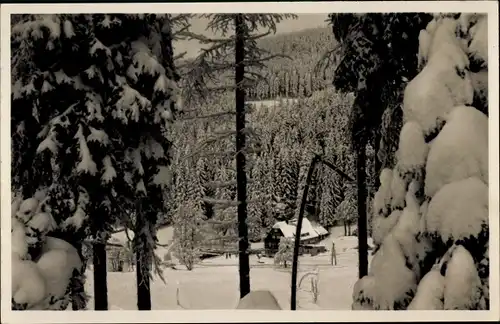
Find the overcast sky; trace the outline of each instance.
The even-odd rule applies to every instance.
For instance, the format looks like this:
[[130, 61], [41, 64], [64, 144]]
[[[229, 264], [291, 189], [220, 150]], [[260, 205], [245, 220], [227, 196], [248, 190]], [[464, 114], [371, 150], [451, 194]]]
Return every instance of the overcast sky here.
[[[291, 32], [311, 28], [326, 26], [326, 22], [327, 14], [323, 13], [324, 14], [299, 14], [297, 19], [290, 19], [280, 22], [277, 26], [277, 34]], [[197, 41], [178, 41], [174, 43], [174, 49], [175, 53], [187, 52], [186, 57], [192, 57], [196, 55], [200, 46]], [[213, 37], [214, 35], [210, 30], [206, 31], [207, 20], [200, 18], [193, 18], [191, 21], [191, 31], [195, 33], [207, 35], [209, 37]]]

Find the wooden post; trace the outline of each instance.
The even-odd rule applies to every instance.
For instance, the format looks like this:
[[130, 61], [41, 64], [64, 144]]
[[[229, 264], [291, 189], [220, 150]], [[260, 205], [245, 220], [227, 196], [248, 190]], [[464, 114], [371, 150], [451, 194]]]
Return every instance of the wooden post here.
[[335, 246], [335, 244], [332, 240], [331, 260], [331, 265], [335, 265], [336, 267], [337, 263], [337, 260]]

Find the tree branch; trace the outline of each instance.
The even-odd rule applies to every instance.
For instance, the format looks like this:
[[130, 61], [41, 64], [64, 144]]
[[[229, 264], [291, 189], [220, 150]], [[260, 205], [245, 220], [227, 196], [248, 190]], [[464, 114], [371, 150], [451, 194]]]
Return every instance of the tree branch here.
[[189, 117], [185, 117], [181, 119], [182, 121], [196, 119], [203, 119], [212, 118], [230, 115], [235, 115], [235, 112], [231, 111], [226, 111], [224, 112], [220, 112], [207, 115], [197, 116]]

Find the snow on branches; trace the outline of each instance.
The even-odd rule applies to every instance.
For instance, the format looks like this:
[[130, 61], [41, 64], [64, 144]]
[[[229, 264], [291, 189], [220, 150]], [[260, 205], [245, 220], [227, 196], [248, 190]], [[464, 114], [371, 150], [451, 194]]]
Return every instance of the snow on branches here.
[[467, 69], [469, 63], [468, 58], [456, 36], [455, 32], [458, 23], [454, 19], [445, 18], [437, 22], [437, 27], [433, 34], [429, 50], [429, 57], [428, 62], [423, 69], [407, 86], [404, 93], [404, 121], [415, 121], [421, 125], [427, 143], [439, 131], [446, 116], [455, 106], [471, 104], [473, 99], [473, 90], [470, 73]]
[[[98, 237], [118, 222], [131, 217], [125, 210], [134, 210], [139, 205], [148, 205], [146, 221], [156, 225], [158, 215], [164, 211], [163, 192], [170, 184], [171, 123], [175, 117], [179, 89], [175, 86], [178, 79], [171, 54], [171, 36], [168, 28], [158, 28], [170, 24], [169, 15], [77, 14], [52, 14], [48, 15], [25, 15], [14, 21], [12, 32], [12, 76], [14, 85], [12, 89], [12, 115], [13, 189], [29, 199], [40, 188], [47, 190], [43, 207], [30, 222], [44, 234], [52, 228], [50, 218], [56, 222], [59, 234], [72, 240], [71, 244], [79, 245], [91, 228], [91, 236]], [[154, 239], [144, 243], [152, 248]], [[142, 204], [133, 204], [139, 199]]]
[[489, 290], [487, 265], [489, 261], [488, 250], [488, 118], [484, 106], [476, 106], [478, 90], [485, 93], [480, 84], [473, 82], [478, 69], [487, 76], [486, 17], [473, 14], [463, 14], [459, 17], [437, 15], [420, 34], [419, 62], [423, 67], [420, 72], [407, 86], [404, 93], [404, 124], [401, 130], [396, 167], [392, 170], [383, 170], [380, 177], [382, 183], [374, 198], [373, 239], [378, 248], [374, 256], [368, 276], [359, 280], [354, 289], [353, 309], [366, 309], [457, 310], [488, 309], [489, 305]]
[[[13, 140], [13, 153], [25, 151], [29, 154], [19, 155], [19, 168], [15, 168], [21, 183], [22, 178], [30, 174], [47, 186], [54, 181], [78, 182], [85, 181], [84, 187], [89, 185], [92, 178], [100, 179], [104, 191], [97, 197], [89, 190], [89, 203], [99, 205], [98, 200], [104, 199], [106, 191], [115, 190], [127, 179], [133, 182], [132, 187], [146, 193], [153, 187], [159, 188], [168, 185], [168, 173], [165, 168], [168, 164], [167, 152], [170, 145], [168, 124], [173, 120], [178, 89], [172, 71], [174, 67], [165, 65], [166, 59], [162, 51], [152, 50], [152, 46], [148, 40], [157, 30], [151, 26], [137, 33], [136, 29], [148, 16], [141, 18], [128, 15], [46, 15], [33, 15], [27, 19], [19, 21], [13, 28], [13, 39], [17, 50], [13, 55], [13, 77], [16, 85], [13, 89], [13, 111], [20, 111], [13, 114], [14, 129], [20, 130], [30, 126], [29, 131], [17, 132]], [[123, 152], [129, 147], [136, 147], [143, 156], [140, 168], [137, 163], [124, 161]], [[39, 64], [38, 57], [43, 54], [56, 62], [61, 58], [60, 63], [48, 66]], [[106, 31], [121, 32], [119, 39], [113, 41], [108, 40]], [[24, 62], [32, 62], [32, 70], [25, 70]], [[69, 45], [69, 40], [80, 44], [78, 49]], [[75, 203], [78, 199], [78, 187], [74, 187]], [[166, 18], [161, 16], [154, 17], [163, 24]], [[161, 37], [155, 37], [160, 43], [165, 40]], [[66, 63], [68, 59], [72, 60], [71, 67]], [[30, 166], [35, 160], [37, 167]], [[131, 199], [135, 192], [129, 191]], [[46, 52], [47, 46], [54, 49]], [[53, 172], [46, 172], [48, 166]], [[28, 116], [36, 116], [34, 121]], [[124, 177], [129, 172], [132, 176]], [[128, 28], [134, 31], [127, 33]]]
[[425, 218], [426, 232], [439, 235], [445, 244], [450, 240], [454, 241], [472, 238], [478, 239], [485, 226], [488, 224], [488, 186], [478, 178], [473, 177], [462, 180], [455, 181], [442, 187], [434, 196], [429, 205]]
[[431, 198], [437, 191], [445, 185], [452, 182], [475, 176], [487, 184], [488, 180], [488, 117], [473, 107], [460, 106], [454, 108], [447, 118], [446, 124], [433, 142], [428, 158], [426, 166], [426, 172], [427, 180], [425, 184], [425, 194]]
[[14, 200], [12, 206], [13, 211], [12, 224], [12, 309], [45, 310], [65, 310], [69, 304], [74, 285], [74, 278], [82, 272], [82, 261], [75, 247], [63, 240], [48, 235], [56, 230], [58, 226], [49, 211], [42, 211], [43, 202], [33, 197], [19, 203]]

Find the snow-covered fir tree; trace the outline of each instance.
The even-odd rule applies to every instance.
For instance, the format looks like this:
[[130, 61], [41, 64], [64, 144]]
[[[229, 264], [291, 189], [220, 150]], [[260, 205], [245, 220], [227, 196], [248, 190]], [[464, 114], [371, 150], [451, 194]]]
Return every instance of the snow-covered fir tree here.
[[[58, 227], [52, 232], [78, 248], [86, 235], [102, 246], [112, 225], [116, 224], [118, 218], [126, 220], [132, 210], [137, 214], [135, 248], [141, 256], [139, 269], [144, 279], [138, 289], [143, 292], [149, 289], [149, 278], [154, 257], [155, 233], [154, 227], [159, 213], [163, 210], [162, 191], [170, 185], [169, 152], [171, 144], [170, 126], [174, 119], [179, 92], [176, 83], [178, 77], [173, 66], [170, 15], [82, 14], [54, 14], [50, 15], [26, 15], [12, 26], [12, 149], [13, 191], [20, 193], [24, 199], [37, 199], [35, 203], [41, 211], [52, 216]], [[140, 309], [150, 308], [150, 298], [143, 294], [138, 301]], [[45, 254], [31, 256], [32, 260], [40, 262]], [[13, 300], [17, 304], [25, 304], [21, 301]], [[106, 300], [100, 307], [107, 307]]]
[[267, 202], [271, 201], [272, 194], [269, 191], [268, 164], [267, 162], [268, 156], [262, 156], [256, 159], [255, 163], [252, 169], [251, 176], [252, 181], [249, 187], [249, 192], [250, 202], [248, 212], [249, 236], [251, 240], [261, 240], [262, 238], [267, 232], [272, 225], [274, 225], [274, 219], [272, 218], [271, 207]]
[[177, 197], [177, 206], [172, 220], [174, 228], [174, 252], [181, 264], [185, 265], [188, 270], [192, 270], [199, 257], [201, 248], [203, 244], [204, 235], [203, 231], [205, 226], [204, 221], [207, 219], [204, 208], [204, 202], [205, 192], [202, 183], [202, 179], [198, 173], [193, 171], [203, 168], [202, 162], [201, 158], [194, 166], [194, 161], [183, 161], [183, 163], [177, 166], [177, 170], [182, 186], [178, 186]]
[[275, 193], [276, 204], [275, 205], [278, 210], [278, 213], [276, 217], [277, 220], [290, 220], [294, 216], [296, 208], [298, 191], [299, 169], [299, 164], [298, 155], [296, 151], [287, 147], [282, 147], [279, 153], [279, 161], [280, 169], [276, 171], [279, 172], [278, 185], [278, 192]]
[[346, 229], [346, 235], [351, 235], [351, 224], [354, 222], [356, 215], [357, 198], [355, 188], [352, 184], [345, 184], [343, 190], [344, 194], [344, 198], [337, 206], [335, 210], [335, 218], [344, 224], [344, 229]]
[[383, 170], [380, 176], [381, 185], [375, 196], [373, 214], [373, 238], [378, 247], [371, 265], [369, 275], [362, 278], [355, 285], [353, 296], [353, 309], [472, 310], [489, 308], [489, 272], [484, 270], [489, 267], [488, 202], [488, 146], [487, 85], [473, 81], [479, 73], [487, 73], [487, 16], [478, 14], [462, 14], [458, 15], [437, 15], [420, 34], [419, 62], [421, 71], [405, 88], [403, 110], [404, 122], [400, 135], [395, 168]]
[[343, 193], [340, 189], [339, 180], [339, 176], [327, 171], [325, 175], [324, 182], [324, 188], [322, 192], [321, 203], [321, 207], [319, 213], [319, 218], [318, 220], [321, 225], [325, 227], [329, 227], [334, 225], [334, 221], [335, 211], [337, 207], [341, 202], [343, 198]]
[[[211, 169], [208, 160], [205, 158], [200, 158], [197, 163], [196, 168], [197, 175], [199, 183], [201, 190], [201, 198], [205, 197], [209, 198], [213, 198], [215, 193], [215, 189], [211, 184], [214, 180], [214, 173]], [[203, 201], [202, 204], [205, 219], [210, 219], [214, 216], [213, 206], [210, 202]]]

